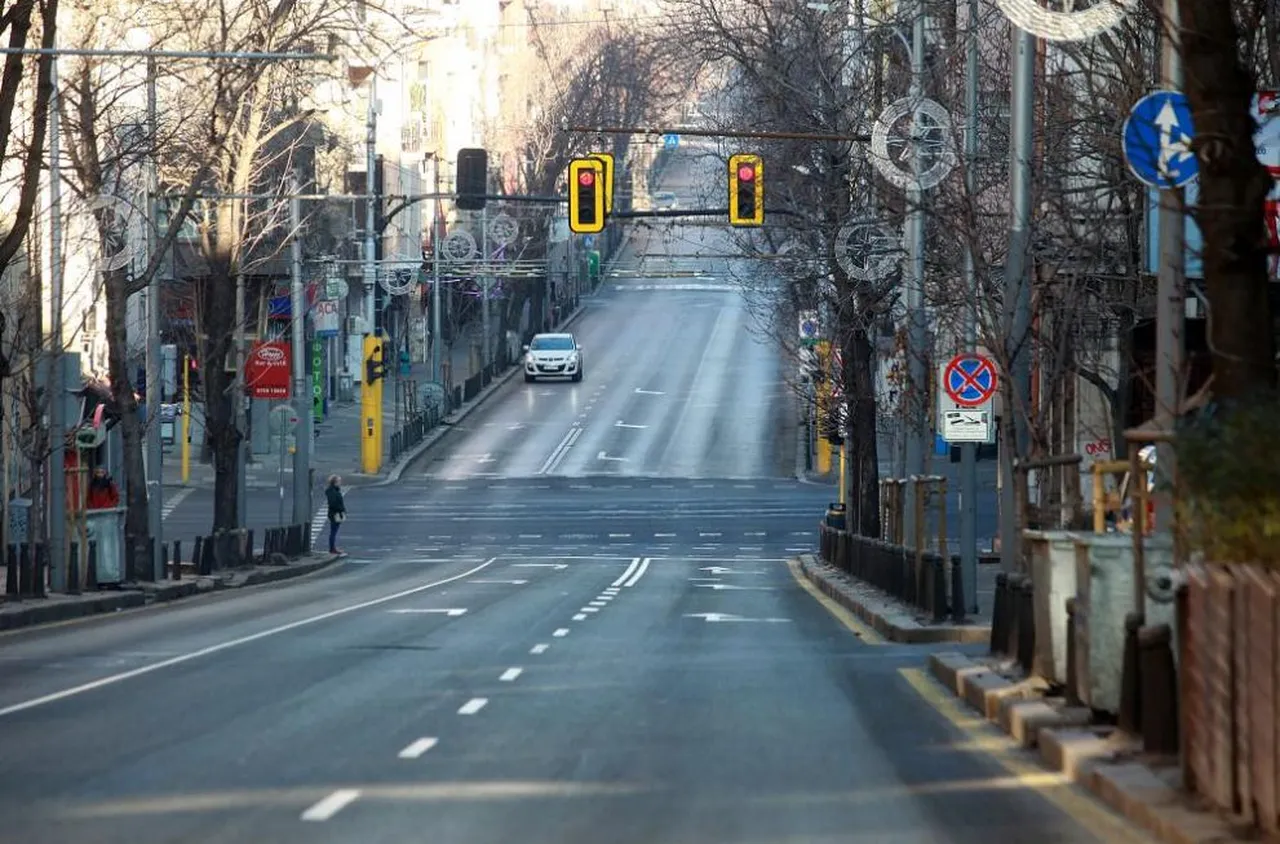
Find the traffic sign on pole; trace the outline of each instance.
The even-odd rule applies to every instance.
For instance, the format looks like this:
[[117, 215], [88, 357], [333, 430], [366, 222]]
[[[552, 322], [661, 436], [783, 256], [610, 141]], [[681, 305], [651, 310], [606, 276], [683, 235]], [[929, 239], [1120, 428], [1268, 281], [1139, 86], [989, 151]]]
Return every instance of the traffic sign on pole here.
[[954, 357], [945, 367], [942, 385], [947, 396], [960, 408], [972, 408], [981, 406], [991, 400], [996, 391], [998, 382], [995, 365], [990, 359], [971, 353], [963, 353]]
[[662, 136], [663, 148], [671, 152], [679, 147], [679, 135], [674, 133], [669, 133]]
[[799, 336], [800, 342], [804, 345], [812, 345], [817, 343], [820, 338], [820, 327], [816, 311], [809, 310], [807, 311], [802, 311], [799, 316]]
[[1191, 110], [1186, 95], [1179, 91], [1162, 90], [1146, 95], [1134, 105], [1122, 128], [1122, 147], [1127, 162], [1134, 175], [1147, 185], [1162, 189], [1180, 188], [1198, 176], [1198, 160], [1190, 148], [1194, 133]]

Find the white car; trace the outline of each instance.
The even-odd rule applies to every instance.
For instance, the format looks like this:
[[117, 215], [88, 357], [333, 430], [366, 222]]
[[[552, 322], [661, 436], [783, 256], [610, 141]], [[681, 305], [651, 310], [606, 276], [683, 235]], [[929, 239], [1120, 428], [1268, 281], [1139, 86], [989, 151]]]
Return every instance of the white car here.
[[524, 347], [524, 377], [526, 382], [532, 382], [539, 378], [548, 377], [568, 377], [575, 382], [580, 382], [583, 377], [583, 350], [572, 333], [548, 333], [535, 335], [530, 344]]

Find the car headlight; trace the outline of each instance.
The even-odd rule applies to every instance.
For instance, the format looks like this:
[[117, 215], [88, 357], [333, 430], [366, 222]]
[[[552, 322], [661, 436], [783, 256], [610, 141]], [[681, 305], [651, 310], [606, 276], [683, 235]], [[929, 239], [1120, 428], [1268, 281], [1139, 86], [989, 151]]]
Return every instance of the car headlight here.
[[533, 364], [535, 361], [533, 354], [531, 353], [526, 353], [525, 358], [525, 364]]
[[579, 361], [579, 355], [576, 351], [569, 354], [568, 359], [568, 363], [575, 364]]

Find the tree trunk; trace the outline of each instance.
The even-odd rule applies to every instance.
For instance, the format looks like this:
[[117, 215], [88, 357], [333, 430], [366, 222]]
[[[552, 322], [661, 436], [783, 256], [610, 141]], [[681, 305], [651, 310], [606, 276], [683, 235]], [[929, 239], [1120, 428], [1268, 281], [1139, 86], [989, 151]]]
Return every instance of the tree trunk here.
[[237, 374], [227, 371], [228, 357], [233, 351], [233, 334], [236, 323], [235, 304], [235, 278], [225, 261], [215, 262], [202, 290], [202, 354], [206, 431], [214, 469], [214, 532], [238, 528], [238, 489], [239, 453], [243, 436], [236, 419], [233, 392]]
[[[139, 414], [127, 358], [127, 279], [122, 269], [107, 273], [104, 288], [107, 312], [106, 323], [111, 394], [120, 414], [120, 425], [123, 447], [124, 502], [126, 507], [124, 552], [127, 577], [143, 580], [154, 580], [154, 566], [149, 553], [150, 532], [147, 489], [143, 455], [143, 424]], [[155, 401], [158, 397], [148, 396], [148, 401]]]
[[1264, 200], [1273, 183], [1254, 152], [1255, 126], [1249, 111], [1257, 82], [1239, 61], [1240, 36], [1230, 9], [1222, 0], [1184, 0], [1181, 6], [1183, 55], [1186, 68], [1186, 90], [1195, 122], [1195, 147], [1199, 160], [1200, 197], [1196, 216], [1204, 236], [1204, 274], [1210, 306], [1210, 324], [1215, 396], [1229, 401], [1247, 398], [1276, 384], [1274, 331], [1268, 294]]
[[880, 537], [879, 476], [874, 368], [874, 352], [871, 338], [866, 327], [854, 326], [849, 332], [843, 358], [847, 361], [844, 381], [849, 407], [850, 464], [853, 513], [850, 525], [860, 536]]

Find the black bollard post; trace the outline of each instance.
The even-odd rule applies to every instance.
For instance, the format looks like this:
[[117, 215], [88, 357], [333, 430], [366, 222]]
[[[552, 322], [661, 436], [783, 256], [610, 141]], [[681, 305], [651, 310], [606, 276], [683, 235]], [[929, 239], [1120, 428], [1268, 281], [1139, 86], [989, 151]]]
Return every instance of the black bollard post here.
[[33, 596], [40, 598], [47, 597], [45, 577], [48, 549], [46, 543], [41, 543], [36, 546], [33, 558]]
[[78, 542], [74, 542], [69, 545], [67, 561], [67, 572], [66, 595], [80, 595], [80, 546]]
[[1178, 693], [1176, 671], [1173, 656], [1172, 632], [1167, 624], [1144, 627], [1137, 632], [1140, 668], [1139, 675], [1142, 688], [1139, 694], [1140, 718], [1144, 750], [1151, 754], [1173, 755], [1179, 752]]
[[203, 544], [203, 537], [199, 536], [194, 539], [192, 562], [196, 575], [201, 575], [204, 573], [201, 567], [202, 552]]
[[1142, 686], [1138, 634], [1144, 623], [1144, 616], [1135, 612], [1131, 612], [1126, 615], [1124, 622], [1124, 637], [1121, 688], [1118, 722], [1120, 729], [1134, 736], [1141, 736]]
[[98, 543], [95, 540], [88, 543], [86, 567], [86, 584], [88, 589], [96, 592], [99, 588], [97, 577]]
[[17, 545], [6, 545], [3, 551], [5, 557], [6, 577], [6, 595], [16, 600], [21, 600], [19, 588]]
[[181, 540], [175, 540], [173, 547], [173, 554], [170, 572], [170, 578], [176, 581], [181, 579], [182, 553], [182, 544]]
[[1066, 705], [1073, 707], [1080, 706], [1082, 702], [1079, 694], [1077, 662], [1077, 644], [1076, 639], [1078, 600], [1074, 596], [1065, 600], [1067, 617], [1066, 662], [1065, 673], [1066, 681], [1064, 694]]
[[989, 643], [989, 651], [991, 655], [998, 655], [1002, 653], [1004, 645], [1007, 640], [1007, 573], [1000, 572], [996, 575]]

